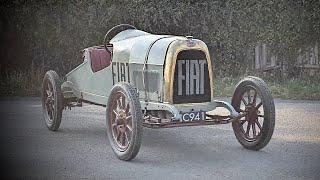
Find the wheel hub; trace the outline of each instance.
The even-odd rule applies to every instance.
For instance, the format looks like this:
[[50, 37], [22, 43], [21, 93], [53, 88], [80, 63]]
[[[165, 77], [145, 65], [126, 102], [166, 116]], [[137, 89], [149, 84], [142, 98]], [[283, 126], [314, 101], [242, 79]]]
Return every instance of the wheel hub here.
[[245, 110], [247, 113], [247, 117], [249, 125], [250, 124], [254, 124], [257, 118], [258, 118], [258, 114], [259, 112], [256, 108], [255, 106], [248, 104], [250, 105], [246, 106]]
[[119, 131], [122, 133], [126, 132], [126, 129], [124, 124], [120, 125], [118, 125]]
[[126, 114], [124, 110], [120, 110], [119, 112], [118, 123], [121, 125], [126, 125], [127, 124], [126, 119], [127, 115], [126, 117]]

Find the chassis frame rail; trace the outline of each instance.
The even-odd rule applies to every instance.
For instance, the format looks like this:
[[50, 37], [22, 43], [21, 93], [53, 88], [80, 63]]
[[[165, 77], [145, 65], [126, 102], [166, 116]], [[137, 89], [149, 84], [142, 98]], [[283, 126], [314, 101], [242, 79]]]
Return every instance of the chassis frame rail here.
[[143, 126], [145, 127], [152, 128], [168, 128], [179, 127], [194, 126], [213, 125], [223, 124], [227, 124], [240, 119], [246, 115], [246, 113], [244, 113], [236, 117], [229, 116], [211, 115], [206, 114], [208, 115], [206, 116], [210, 118], [202, 121], [183, 122], [178, 121], [162, 122], [155, 122], [149, 121], [148, 123], [148, 120], [143, 122]]

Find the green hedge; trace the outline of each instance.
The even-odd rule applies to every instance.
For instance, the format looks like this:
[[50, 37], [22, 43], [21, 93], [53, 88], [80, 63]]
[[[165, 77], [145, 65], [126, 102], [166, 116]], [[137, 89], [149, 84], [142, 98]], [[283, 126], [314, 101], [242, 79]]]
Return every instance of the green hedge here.
[[120, 23], [127, 23], [132, 24], [139, 28], [153, 33], [183, 35], [192, 35], [196, 38], [202, 39], [209, 46], [216, 70], [216, 75], [238, 75], [250, 70], [252, 53], [252, 49], [257, 43], [262, 42], [270, 44], [281, 59], [289, 64], [294, 58], [298, 48], [305, 47], [315, 44], [320, 38], [320, 1], [316, 0], [289, 0], [253, 0], [249, 1], [233, 0], [224, 1], [216, 0], [189, 0], [179, 1], [165, 0], [161, 1], [155, 0], [121, 0], [117, 1], [113, 0], [106, 1], [102, 0], [49, 0], [45, 1], [35, 0], [16, 0], [14, 1], [1, 1], [1, 48], [1, 74], [5, 74], [10, 69], [26, 69], [32, 62], [43, 70], [52, 69], [64, 74], [81, 62], [81, 55], [80, 50], [86, 47], [101, 44], [104, 36], [108, 29]]

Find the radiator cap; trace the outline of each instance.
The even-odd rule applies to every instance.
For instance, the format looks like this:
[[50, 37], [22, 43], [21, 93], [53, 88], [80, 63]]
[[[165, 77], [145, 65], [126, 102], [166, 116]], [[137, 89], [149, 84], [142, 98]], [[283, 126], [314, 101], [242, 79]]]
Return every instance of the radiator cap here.
[[192, 40], [193, 38], [193, 36], [187, 36], [185, 37], [189, 40]]

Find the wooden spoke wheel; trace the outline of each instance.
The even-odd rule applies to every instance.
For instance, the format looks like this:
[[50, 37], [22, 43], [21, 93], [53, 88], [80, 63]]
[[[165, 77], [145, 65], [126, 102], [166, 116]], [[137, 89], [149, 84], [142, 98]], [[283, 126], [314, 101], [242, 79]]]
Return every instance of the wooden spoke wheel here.
[[62, 116], [63, 104], [63, 100], [62, 95], [59, 78], [56, 72], [51, 70], [45, 74], [43, 81], [42, 90], [42, 105], [44, 117], [46, 124], [49, 129], [50, 130], [54, 131], [58, 129], [60, 125]]
[[238, 83], [232, 99], [232, 104], [235, 109], [240, 113], [246, 115], [239, 120], [232, 123], [232, 126], [236, 137], [242, 146], [248, 149], [254, 150], [258, 150], [266, 146], [269, 142], [272, 136], [274, 130], [275, 122], [275, 109], [273, 99], [270, 91], [265, 82], [259, 78], [255, 77], [247, 77]]
[[130, 160], [134, 158], [137, 154], [139, 150], [141, 143], [142, 135], [143, 123], [141, 106], [139, 100], [138, 95], [135, 88], [131, 85], [127, 83], [120, 83], [115, 85], [111, 91], [108, 101], [107, 108], [107, 130], [110, 143], [113, 150], [118, 158], [122, 160]]
[[127, 149], [129, 145], [132, 140], [132, 117], [130, 109], [129, 104], [126, 99], [125, 94], [121, 92], [117, 92], [114, 96], [113, 101], [111, 107], [112, 110], [111, 119], [112, 128], [111, 129], [113, 137], [119, 148], [119, 149], [123, 151]]

